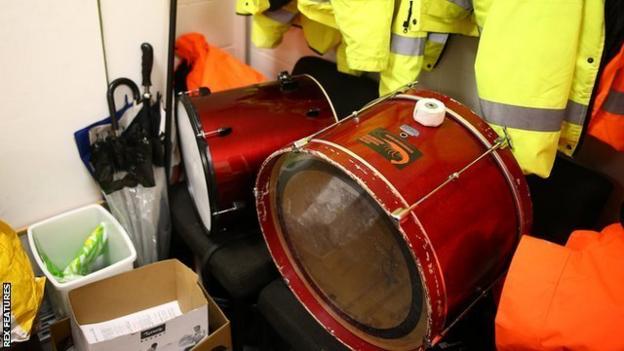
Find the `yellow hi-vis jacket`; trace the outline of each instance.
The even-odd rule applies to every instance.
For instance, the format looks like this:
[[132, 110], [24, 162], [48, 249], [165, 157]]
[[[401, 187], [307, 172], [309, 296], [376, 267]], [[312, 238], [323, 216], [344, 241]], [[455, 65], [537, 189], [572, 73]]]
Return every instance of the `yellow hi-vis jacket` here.
[[520, 1], [498, 0], [475, 0], [474, 4], [477, 23], [482, 30], [475, 66], [477, 86], [483, 116], [500, 135], [506, 133], [510, 138], [514, 154], [524, 173], [532, 173], [548, 178], [558, 149], [566, 155], [572, 155], [578, 144], [598, 70], [604, 42], [604, 0], [582, 0], [560, 1], [528, 0]]
[[348, 67], [352, 70], [360, 71], [379, 72], [386, 68], [389, 56], [390, 34], [395, 0], [331, 0], [297, 0], [298, 8], [301, 13], [310, 19], [339, 30], [343, 38], [345, 55]]
[[[356, 75], [360, 71], [380, 71], [380, 94], [384, 95], [408, 83], [415, 81], [422, 69], [431, 70], [437, 62], [447, 38], [446, 33], [430, 33], [414, 30], [413, 15], [416, 1], [412, 0], [373, 1], [368, 2], [344, 0], [298, 0], [298, 10], [310, 19], [340, 30], [344, 39], [337, 51], [337, 62], [339, 71]], [[391, 18], [391, 27], [387, 24]], [[343, 62], [346, 56], [346, 68]]]
[[[414, 31], [461, 34], [469, 36], [478, 36], [479, 32], [473, 14], [473, 0], [413, 0], [413, 17], [415, 20], [412, 27]], [[475, 0], [478, 1], [493, 1], [491, 0]]]
[[448, 37], [448, 33], [424, 32], [416, 29], [417, 20], [415, 16], [419, 1], [409, 0], [397, 0], [395, 13], [392, 24], [388, 64], [386, 68], [380, 72], [380, 82], [379, 91], [380, 95], [385, 95], [417, 79], [422, 69], [431, 70], [437, 62], [442, 52]]
[[324, 54], [331, 49], [337, 47], [336, 58], [338, 70], [345, 73], [354, 74], [359, 74], [359, 72], [349, 69], [346, 60], [346, 49], [340, 31], [333, 26], [327, 25], [311, 19], [299, 13], [296, 1], [292, 1], [279, 9], [269, 10], [269, 0], [250, 1], [246, 0], [237, 0], [237, 9], [238, 15], [252, 15], [251, 41], [254, 45], [261, 48], [273, 48], [280, 44], [285, 33], [290, 29], [291, 25], [302, 26], [304, 37], [310, 49], [320, 54]]

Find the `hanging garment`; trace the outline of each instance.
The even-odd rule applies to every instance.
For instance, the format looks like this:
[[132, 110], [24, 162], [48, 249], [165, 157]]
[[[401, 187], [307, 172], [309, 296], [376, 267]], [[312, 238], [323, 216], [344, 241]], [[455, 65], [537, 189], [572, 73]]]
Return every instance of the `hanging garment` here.
[[624, 317], [624, 229], [620, 223], [607, 226], [601, 233], [583, 230], [573, 232], [565, 247], [528, 236], [523, 236], [514, 256], [504, 284], [495, 323], [496, 343], [498, 351], [511, 350], [517, 351], [526, 350], [554, 351], [565, 350], [608, 351], [624, 350], [624, 340], [621, 336]]
[[500, 135], [506, 134], [510, 139], [514, 155], [525, 173], [533, 173], [544, 178], [548, 177], [558, 150], [569, 156], [574, 152], [580, 138], [602, 53], [604, 37], [604, 12], [602, 0], [581, 0], [565, 2], [537, 1], [474, 0], [476, 20], [482, 29], [475, 67], [477, 86], [483, 116]]
[[380, 74], [380, 82], [379, 91], [380, 95], [385, 95], [417, 79], [423, 69], [430, 70], [435, 66], [442, 52], [448, 36], [446, 33], [430, 33], [412, 30], [417, 21], [413, 21], [414, 0], [401, 0], [398, 4], [398, 9], [393, 19], [388, 65]]
[[[244, 13], [252, 15], [251, 40], [254, 45], [261, 48], [273, 48], [281, 43], [283, 36], [294, 22], [298, 15], [296, 1], [292, 1], [287, 4], [279, 8], [268, 10], [268, 6], [259, 7], [260, 11]], [[238, 0], [237, 3], [246, 3], [246, 0]]]
[[378, 72], [386, 68], [388, 62], [390, 41], [390, 32], [394, 8], [394, 0], [372, 0], [366, 1], [346, 0], [298, 0], [297, 4], [300, 12], [310, 19], [339, 30], [342, 35], [346, 59], [349, 69], [359, 71]]
[[[413, 4], [412, 16], [415, 20], [412, 24], [412, 30], [424, 32], [449, 33], [460, 34], [470, 36], [478, 36], [479, 32], [473, 14], [473, 0], [412, 0]], [[484, 0], [474, 0], [477, 1], [486, 1]]]
[[292, 25], [299, 26], [303, 29], [304, 37], [310, 49], [321, 55], [336, 47], [342, 40], [340, 32], [335, 28], [313, 20], [299, 14], [296, 1], [287, 2], [283, 0], [280, 3], [272, 2], [270, 7], [268, 1], [264, 0], [252, 6], [246, 0], [237, 0], [237, 13], [241, 15], [252, 15], [252, 21], [251, 38], [252, 42], [256, 47], [263, 48], [274, 48], [280, 44], [285, 33], [289, 30]]
[[619, 151], [624, 152], [624, 46], [623, 44], [619, 52], [606, 66], [601, 75], [599, 86], [594, 102], [590, 123], [588, 129], [588, 133]]
[[199, 33], [189, 33], [179, 37], [176, 41], [176, 55], [192, 67], [186, 79], [187, 89], [192, 90], [202, 87], [207, 87], [213, 92], [230, 89], [266, 81], [266, 79], [263, 75], [252, 68], [244, 64], [228, 53], [217, 47], [207, 43], [203, 35]]

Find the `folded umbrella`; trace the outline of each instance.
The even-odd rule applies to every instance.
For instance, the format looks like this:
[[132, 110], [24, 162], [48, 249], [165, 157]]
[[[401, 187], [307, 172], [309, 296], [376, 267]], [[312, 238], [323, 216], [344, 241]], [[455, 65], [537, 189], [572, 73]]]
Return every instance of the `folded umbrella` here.
[[[77, 132], [75, 136], [83, 161], [86, 159], [90, 171], [102, 190], [111, 212], [120, 222], [129, 234], [137, 252], [137, 262], [139, 266], [167, 257], [169, 249], [170, 229], [169, 210], [163, 164], [163, 142], [160, 130], [160, 97], [153, 102], [149, 91], [151, 70], [153, 59], [151, 46], [145, 42], [142, 46], [143, 56], [143, 85], [146, 91], [141, 95], [136, 84], [128, 78], [117, 78], [109, 84], [107, 96], [110, 118]], [[122, 87], [130, 89], [134, 101], [118, 111], [115, 105], [115, 92]], [[84, 146], [85, 133], [88, 135], [88, 153]]]

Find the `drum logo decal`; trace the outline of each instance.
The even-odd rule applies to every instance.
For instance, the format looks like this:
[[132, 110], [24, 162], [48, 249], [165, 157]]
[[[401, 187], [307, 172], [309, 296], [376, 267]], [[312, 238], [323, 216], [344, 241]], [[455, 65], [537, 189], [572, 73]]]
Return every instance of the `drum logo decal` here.
[[402, 139], [398, 136], [391, 133], [387, 130], [383, 128], [378, 128], [361, 137], [358, 140], [378, 153], [388, 160], [399, 169], [402, 169], [410, 164], [420, 157], [422, 154], [419, 150]]

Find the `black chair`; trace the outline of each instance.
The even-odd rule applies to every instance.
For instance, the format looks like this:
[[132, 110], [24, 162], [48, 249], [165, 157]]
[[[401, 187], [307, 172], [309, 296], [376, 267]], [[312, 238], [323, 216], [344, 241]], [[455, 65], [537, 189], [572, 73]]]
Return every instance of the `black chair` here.
[[[334, 351], [348, 350], [330, 334], [315, 320], [310, 315], [295, 297], [286, 285], [281, 279], [276, 279], [263, 289], [259, 296], [258, 301], [257, 308], [274, 331], [289, 345], [292, 350], [303, 351], [315, 351], [319, 350]], [[275, 341], [271, 341], [269, 345], [263, 345], [265, 349], [276, 350]]]
[[[211, 293], [216, 289], [224, 291], [227, 302], [229, 315], [232, 325], [233, 346], [235, 350], [242, 350], [243, 337], [250, 307], [255, 301], [261, 289], [278, 276], [258, 228], [252, 223], [221, 232], [215, 233], [208, 236], [203, 227], [193, 205], [192, 200], [185, 184], [175, 184], [169, 191], [172, 217], [173, 232], [182, 239], [198, 259], [200, 271], [206, 287]], [[218, 284], [218, 288], [214, 286], [213, 282]]]

